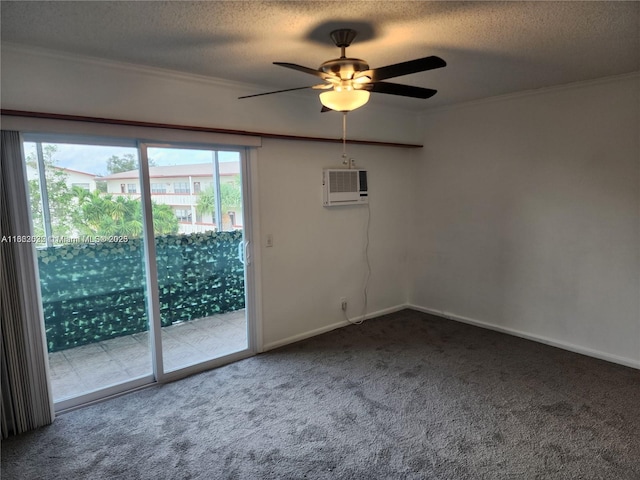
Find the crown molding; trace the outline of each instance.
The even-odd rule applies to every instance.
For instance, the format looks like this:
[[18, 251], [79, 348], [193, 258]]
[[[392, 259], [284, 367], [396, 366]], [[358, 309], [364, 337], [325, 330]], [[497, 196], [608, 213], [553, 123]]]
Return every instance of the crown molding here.
[[419, 112], [419, 118], [429, 115], [454, 110], [468, 108], [517, 99], [577, 89], [619, 82], [629, 79], [638, 79], [640, 82], [640, 70], [628, 73], [569, 83], [527, 90], [506, 94], [441, 106]]
[[161, 77], [205, 84], [213, 86], [247, 90], [266, 87], [253, 84], [240, 82], [202, 75], [182, 72], [164, 68], [113, 60], [97, 57], [66, 52], [39, 47], [29, 46], [6, 42], [2, 42], [2, 52], [8, 52], [27, 55], [37, 56], [50, 59], [67, 61], [100, 67], [104, 67], [129, 72], [156, 77]]

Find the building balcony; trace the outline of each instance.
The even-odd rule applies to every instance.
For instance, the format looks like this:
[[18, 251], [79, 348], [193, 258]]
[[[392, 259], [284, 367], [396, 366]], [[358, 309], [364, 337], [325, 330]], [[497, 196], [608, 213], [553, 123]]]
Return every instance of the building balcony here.
[[[153, 201], [159, 204], [164, 204], [174, 206], [195, 206], [198, 201], [198, 194], [166, 193], [155, 193], [151, 192], [151, 197]], [[140, 198], [141, 194], [139, 192], [133, 193], [126, 193], [116, 192], [108, 194], [115, 196], [123, 196], [131, 198]]]

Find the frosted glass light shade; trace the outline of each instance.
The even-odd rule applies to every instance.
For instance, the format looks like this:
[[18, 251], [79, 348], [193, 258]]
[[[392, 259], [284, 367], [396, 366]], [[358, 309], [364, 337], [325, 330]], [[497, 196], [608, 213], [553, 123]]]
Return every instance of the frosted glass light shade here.
[[354, 110], [366, 104], [369, 100], [370, 92], [363, 90], [357, 90], [332, 90], [324, 92], [319, 95], [321, 103], [326, 107], [335, 111], [346, 112]]

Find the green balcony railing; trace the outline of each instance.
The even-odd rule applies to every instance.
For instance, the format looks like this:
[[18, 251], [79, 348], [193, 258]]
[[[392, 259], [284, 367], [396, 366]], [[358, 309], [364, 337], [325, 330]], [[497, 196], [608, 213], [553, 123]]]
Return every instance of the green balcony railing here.
[[[125, 243], [77, 243], [38, 249], [38, 262], [48, 350], [54, 352], [118, 337], [146, 331], [148, 326], [146, 283], [141, 239], [134, 238]], [[244, 268], [238, 254], [242, 239], [242, 231], [159, 236], [155, 238], [160, 305], [161, 325], [165, 326], [240, 309], [245, 307]]]

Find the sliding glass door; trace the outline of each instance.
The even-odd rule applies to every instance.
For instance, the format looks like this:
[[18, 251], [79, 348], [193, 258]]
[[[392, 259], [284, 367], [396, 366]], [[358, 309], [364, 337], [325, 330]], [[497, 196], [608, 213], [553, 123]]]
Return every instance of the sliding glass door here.
[[159, 206], [172, 210], [166, 216], [178, 219], [178, 232], [167, 235], [155, 235], [155, 249], [163, 366], [163, 372], [170, 372], [246, 349], [248, 344], [245, 296], [242, 173], [241, 152], [231, 151], [144, 146], [143, 150], [148, 158], [153, 224], [163, 224], [165, 214]]
[[57, 407], [64, 408], [156, 381], [161, 381], [203, 369], [249, 353], [249, 330], [246, 314], [246, 210], [243, 204], [243, 180], [244, 160], [242, 151], [143, 145], [125, 140], [25, 136], [25, 166], [28, 177], [33, 233], [31, 240], [36, 246], [53, 395]]
[[139, 167], [136, 143], [127, 145], [98, 145], [44, 141], [33, 141], [24, 143], [26, 170], [29, 187], [33, 232], [32, 242], [36, 244], [42, 303], [54, 401], [76, 397], [111, 385], [123, 383], [152, 374], [149, 344], [149, 317], [145, 293], [146, 277], [143, 244], [143, 222], [140, 196], [132, 193], [142, 191], [138, 177], [127, 179], [128, 191], [108, 193], [99, 176], [118, 169], [136, 171]]

